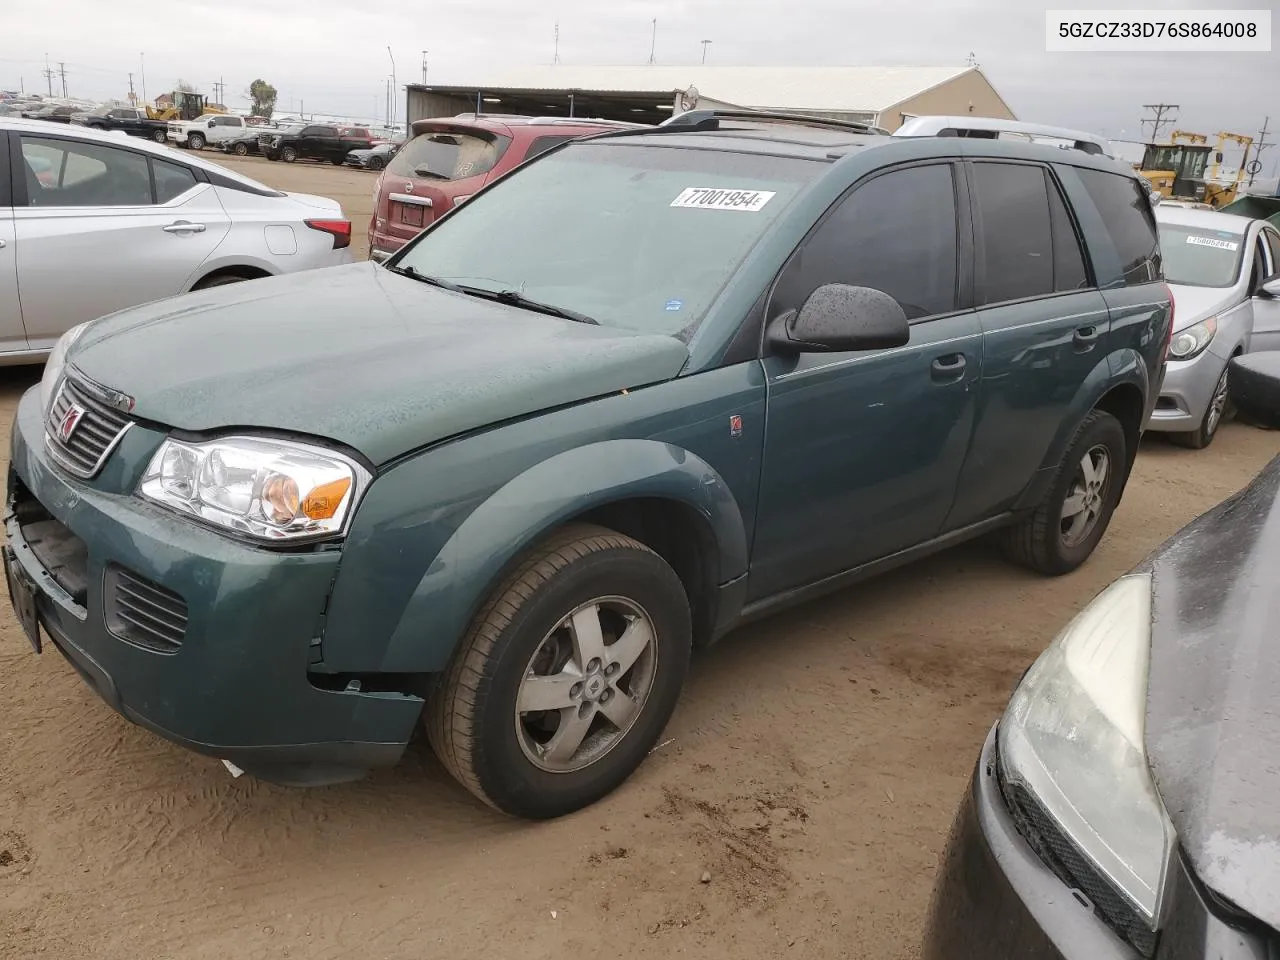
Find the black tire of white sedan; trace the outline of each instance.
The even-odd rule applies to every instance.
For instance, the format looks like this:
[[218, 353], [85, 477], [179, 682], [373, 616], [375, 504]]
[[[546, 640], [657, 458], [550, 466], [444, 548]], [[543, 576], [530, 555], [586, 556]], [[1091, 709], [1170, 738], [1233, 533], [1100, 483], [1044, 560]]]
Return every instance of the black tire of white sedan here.
[[1094, 410], [1083, 421], [1060, 463], [1045, 497], [1033, 512], [1017, 524], [1002, 531], [1005, 550], [1012, 559], [1043, 574], [1056, 576], [1073, 571], [1087, 560], [1105, 532], [1120, 496], [1128, 464], [1126, 437], [1122, 426], [1115, 417], [1105, 411]]
[[432, 748], [450, 773], [481, 800], [510, 815], [532, 819], [549, 819], [586, 807], [614, 790], [639, 766], [659, 738], [674, 709], [688, 669], [691, 644], [691, 617], [687, 596], [675, 572], [655, 553], [635, 540], [605, 528], [578, 524], [566, 528], [530, 550], [485, 603], [430, 697], [424, 717]]

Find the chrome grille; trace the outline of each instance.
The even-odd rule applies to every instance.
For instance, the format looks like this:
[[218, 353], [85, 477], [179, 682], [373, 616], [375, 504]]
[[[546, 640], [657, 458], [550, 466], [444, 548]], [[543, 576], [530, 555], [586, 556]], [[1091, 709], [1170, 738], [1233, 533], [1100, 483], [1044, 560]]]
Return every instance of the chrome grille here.
[[106, 571], [104, 611], [106, 624], [111, 633], [122, 639], [155, 652], [172, 653], [179, 649], [185, 636], [188, 620], [188, 608], [181, 596], [122, 567], [111, 565]]
[[[130, 424], [128, 417], [92, 396], [72, 379], [64, 378], [55, 395], [46, 420], [46, 445], [54, 459], [67, 471], [86, 480], [95, 475]], [[75, 410], [81, 411], [78, 416], [73, 415]]]

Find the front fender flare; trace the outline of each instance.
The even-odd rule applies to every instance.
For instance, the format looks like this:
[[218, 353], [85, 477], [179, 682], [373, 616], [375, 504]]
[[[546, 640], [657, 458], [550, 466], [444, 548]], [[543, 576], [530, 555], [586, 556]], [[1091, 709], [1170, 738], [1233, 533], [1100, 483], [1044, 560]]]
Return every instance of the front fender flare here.
[[747, 533], [738, 504], [726, 482], [707, 462], [680, 447], [654, 440], [615, 439], [575, 448], [540, 462], [509, 481], [472, 512], [434, 558], [413, 593], [391, 637], [382, 670], [389, 672], [436, 672], [444, 669], [473, 617], [511, 561], [548, 532], [591, 509], [630, 499], [663, 499], [679, 502], [695, 510], [707, 523], [716, 542], [718, 581], [724, 583], [746, 574], [748, 561]]

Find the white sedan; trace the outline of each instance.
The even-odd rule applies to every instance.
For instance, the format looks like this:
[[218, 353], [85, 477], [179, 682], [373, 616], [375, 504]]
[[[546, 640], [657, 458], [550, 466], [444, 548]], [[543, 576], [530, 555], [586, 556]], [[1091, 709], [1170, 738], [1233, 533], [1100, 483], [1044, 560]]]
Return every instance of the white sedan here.
[[280, 192], [198, 157], [146, 141], [94, 130], [0, 117], [0, 365], [43, 361], [61, 334], [79, 323], [131, 306], [211, 286], [351, 262], [351, 224], [336, 201], [322, 197]]

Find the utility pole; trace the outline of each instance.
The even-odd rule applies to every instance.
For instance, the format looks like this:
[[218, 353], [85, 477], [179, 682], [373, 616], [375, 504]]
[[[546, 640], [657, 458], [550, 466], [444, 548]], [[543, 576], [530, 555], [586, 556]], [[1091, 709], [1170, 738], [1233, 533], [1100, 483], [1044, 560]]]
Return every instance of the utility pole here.
[[423, 49], [422, 54], [422, 82], [425, 86], [427, 82], [427, 76], [428, 64], [427, 57], [428, 51]]
[[132, 105], [136, 105], [137, 101], [136, 95], [134, 89], [133, 78], [133, 74], [131, 71], [128, 75], [129, 79], [129, 101]]
[[560, 27], [558, 19], [555, 23], [554, 36], [554, 42], [553, 65], [560, 63], [559, 51], [560, 35]]
[[[1158, 141], [1161, 128], [1174, 122], [1177, 118], [1177, 111], [1181, 108], [1176, 104], [1157, 103], [1144, 105], [1144, 109], [1151, 111], [1152, 116], [1143, 118], [1139, 121], [1141, 125], [1151, 124], [1152, 130], [1150, 138], [1152, 142]], [[1165, 115], [1169, 115], [1167, 120]]]
[[702, 64], [706, 65], [708, 47], [714, 41], [707, 39], [701, 40], [702, 48]]
[[299, 100], [300, 105], [299, 109], [300, 119], [305, 120], [305, 102], [304, 98]]
[[67, 98], [68, 96], [66, 77], [65, 62], [59, 62], [59, 70], [61, 78], [61, 89], [63, 98]]
[[47, 81], [48, 95], [51, 99], [53, 95], [53, 88], [52, 84], [54, 73], [49, 66], [48, 55], [46, 52], [46, 66], [43, 72]]
[[1255, 156], [1254, 161], [1257, 169], [1249, 173], [1248, 187], [1252, 187], [1257, 173], [1261, 171], [1261, 156], [1264, 150], [1275, 145], [1266, 143], [1268, 132], [1269, 116], [1264, 118], [1264, 123], [1255, 142]]
[[656, 17], [652, 19], [651, 50], [648, 62], [651, 65], [655, 64], [656, 44], [656, 31], [657, 19]]

